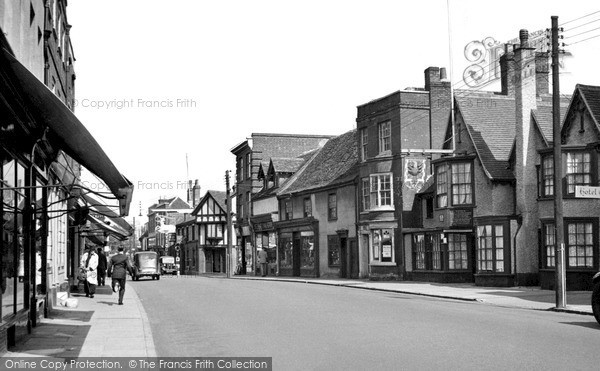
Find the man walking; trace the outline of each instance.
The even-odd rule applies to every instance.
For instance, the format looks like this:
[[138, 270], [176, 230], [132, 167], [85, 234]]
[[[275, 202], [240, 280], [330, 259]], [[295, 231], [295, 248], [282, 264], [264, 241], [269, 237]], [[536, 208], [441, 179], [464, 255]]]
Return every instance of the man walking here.
[[132, 273], [132, 268], [129, 261], [127, 256], [123, 252], [123, 247], [118, 247], [118, 254], [112, 257], [109, 263], [108, 271], [112, 279], [112, 288], [113, 292], [116, 292], [116, 288], [118, 287], [119, 294], [118, 305], [123, 305], [123, 299], [125, 291], [126, 280], [127, 272]]
[[268, 268], [268, 260], [267, 262], [268, 255], [265, 249], [263, 248], [259, 250], [258, 255], [258, 261], [260, 264], [261, 276], [264, 277], [267, 275]]
[[97, 250], [98, 258], [98, 285], [103, 286], [105, 285], [105, 280], [107, 268], [107, 260], [106, 256], [103, 252], [101, 247], [100, 246]]

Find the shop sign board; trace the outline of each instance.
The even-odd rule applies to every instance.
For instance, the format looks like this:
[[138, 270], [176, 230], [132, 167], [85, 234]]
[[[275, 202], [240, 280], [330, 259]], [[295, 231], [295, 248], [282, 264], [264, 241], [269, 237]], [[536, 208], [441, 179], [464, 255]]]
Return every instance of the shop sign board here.
[[576, 186], [575, 189], [575, 196], [578, 198], [600, 198], [600, 187], [596, 186]]

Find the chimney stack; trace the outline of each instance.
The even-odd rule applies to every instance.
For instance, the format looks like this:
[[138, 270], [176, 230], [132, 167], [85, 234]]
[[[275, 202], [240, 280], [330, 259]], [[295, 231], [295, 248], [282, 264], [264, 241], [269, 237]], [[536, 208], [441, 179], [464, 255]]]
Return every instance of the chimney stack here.
[[198, 179], [196, 179], [192, 190], [192, 201], [193, 207], [197, 206], [199, 203], [201, 196], [200, 198], [200, 193], [201, 187], [200, 187]]
[[534, 135], [535, 130], [532, 121], [532, 110], [537, 109], [536, 86], [536, 61], [535, 48], [529, 47], [528, 34], [527, 30], [520, 30], [520, 45], [514, 50], [515, 68], [515, 191], [516, 212], [521, 218], [521, 224], [526, 227], [520, 229], [516, 237], [517, 253], [516, 260], [520, 266], [516, 267], [516, 272], [533, 272], [537, 270], [537, 257], [529, 252], [529, 248], [538, 238], [536, 229], [531, 227], [540, 222], [537, 218], [538, 208], [537, 202], [538, 188], [538, 181], [536, 169], [537, 152]]
[[505, 52], [500, 58], [499, 62], [501, 71], [501, 93], [509, 96], [513, 96], [515, 91], [515, 60], [513, 50], [511, 45], [505, 43]]
[[538, 96], [546, 94], [549, 94], [549, 52], [536, 52], [535, 57], [535, 64], [536, 86], [536, 95]]
[[426, 91], [430, 91], [432, 85], [439, 84], [440, 82], [440, 68], [436, 67], [429, 67], [424, 71], [425, 75], [425, 89]]

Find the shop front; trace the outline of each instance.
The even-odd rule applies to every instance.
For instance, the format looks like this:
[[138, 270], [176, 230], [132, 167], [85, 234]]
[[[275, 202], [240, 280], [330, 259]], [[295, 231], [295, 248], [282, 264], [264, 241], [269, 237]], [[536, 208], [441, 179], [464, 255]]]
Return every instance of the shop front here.
[[[268, 272], [265, 274], [272, 276], [276, 276], [280, 274], [277, 268], [277, 236], [270, 214], [261, 218], [253, 218], [254, 239], [257, 250], [262, 249], [267, 252], [268, 268]], [[257, 266], [257, 271], [260, 269], [260, 265]], [[257, 272], [258, 273], [262, 274], [262, 272]]]
[[280, 276], [288, 276], [319, 277], [319, 263], [318, 222], [311, 218], [310, 219], [279, 222], [275, 223], [277, 229], [278, 241], [278, 254], [279, 272]]

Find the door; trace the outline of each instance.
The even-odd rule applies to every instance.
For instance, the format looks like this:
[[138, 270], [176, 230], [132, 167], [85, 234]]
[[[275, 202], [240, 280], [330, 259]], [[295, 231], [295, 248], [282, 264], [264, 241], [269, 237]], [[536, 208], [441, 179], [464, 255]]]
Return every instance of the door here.
[[353, 238], [348, 239], [349, 272], [349, 278], [359, 278], [359, 261], [358, 248], [357, 239]]
[[300, 276], [301, 274], [300, 268], [301, 266], [301, 242], [300, 235], [298, 234], [294, 234], [293, 243], [292, 265], [293, 271], [293, 276]]
[[341, 236], [340, 241], [340, 278], [348, 278], [348, 259], [347, 242], [347, 238]]

